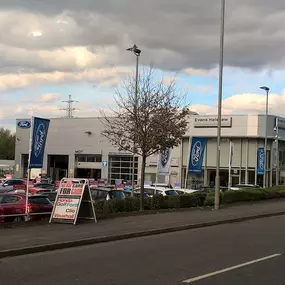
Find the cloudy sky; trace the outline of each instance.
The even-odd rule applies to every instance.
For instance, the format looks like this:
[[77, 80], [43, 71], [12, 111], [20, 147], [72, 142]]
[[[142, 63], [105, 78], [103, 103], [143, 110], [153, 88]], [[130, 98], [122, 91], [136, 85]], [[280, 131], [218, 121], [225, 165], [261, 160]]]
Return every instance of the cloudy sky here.
[[[66, 107], [61, 101], [67, 100], [70, 93], [78, 102], [76, 116], [87, 116], [98, 115], [98, 109], [107, 108], [112, 104], [115, 85], [119, 84], [126, 76], [134, 73], [135, 63], [135, 56], [125, 50], [135, 43], [142, 49], [141, 65], [152, 65], [163, 72], [166, 78], [176, 77], [178, 86], [187, 91], [192, 110], [202, 114], [215, 114], [218, 88], [220, 0], [143, 0], [106, 0], [102, 1], [84, 0], [1, 0], [0, 11], [0, 126], [15, 129], [15, 119], [36, 115], [51, 117], [64, 116], [64, 112], [59, 109]], [[285, 29], [284, 25], [285, 11], [285, 1], [277, 0], [227, 0], [225, 31], [225, 58], [223, 108], [223, 113], [264, 113], [265, 97], [259, 86], [266, 85], [271, 89], [269, 102], [271, 113], [284, 115], [285, 101], [284, 82], [285, 54]]]

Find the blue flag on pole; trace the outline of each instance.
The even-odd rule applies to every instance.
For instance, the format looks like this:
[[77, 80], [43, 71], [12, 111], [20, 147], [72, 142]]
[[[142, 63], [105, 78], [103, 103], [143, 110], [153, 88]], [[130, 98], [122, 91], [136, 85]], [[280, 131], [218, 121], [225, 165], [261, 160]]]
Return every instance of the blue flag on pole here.
[[208, 139], [204, 138], [193, 137], [192, 140], [190, 155], [189, 160], [190, 158], [189, 165], [189, 172], [192, 173], [200, 173], [202, 172], [202, 168], [204, 153], [205, 147]]
[[42, 168], [43, 166], [43, 161], [47, 136], [50, 122], [50, 120], [36, 117], [35, 118], [34, 116], [33, 121], [32, 140], [31, 145], [29, 161], [29, 168]]
[[264, 175], [264, 166], [265, 154], [264, 149], [265, 148], [262, 147], [258, 148], [257, 153], [257, 174], [260, 175]]

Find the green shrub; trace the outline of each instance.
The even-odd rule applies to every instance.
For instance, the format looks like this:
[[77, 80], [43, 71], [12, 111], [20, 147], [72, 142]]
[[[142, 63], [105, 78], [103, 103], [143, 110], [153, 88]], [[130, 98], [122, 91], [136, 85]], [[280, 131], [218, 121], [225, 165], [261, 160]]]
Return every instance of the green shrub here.
[[115, 206], [114, 200], [110, 200], [108, 201], [104, 201], [103, 210], [103, 212], [105, 215], [111, 213], [117, 212]]
[[136, 197], [127, 197], [124, 201], [124, 211], [126, 212], [139, 211], [140, 209], [140, 199]]
[[262, 190], [228, 190], [230, 191], [226, 191], [223, 195], [223, 202], [226, 204], [245, 201], [254, 201], [259, 200], [266, 199], [266, 191]]
[[151, 199], [151, 209], [154, 210], [163, 209], [165, 208], [165, 204], [164, 202], [165, 200], [163, 195], [157, 194], [159, 195], [155, 194], [157, 195], [153, 195], [153, 197]]
[[125, 199], [123, 200], [117, 199], [115, 199], [113, 200], [114, 206], [115, 211], [113, 212], [124, 212], [125, 210]]
[[151, 210], [152, 206], [152, 198], [147, 198], [145, 199], [144, 200], [144, 209], [147, 210]]
[[214, 206], [215, 202], [215, 196], [213, 195], [207, 195], [204, 202], [204, 206], [207, 206], [205, 207], [209, 206], [212, 207], [210, 206]]
[[274, 190], [264, 190], [266, 194], [266, 199], [270, 199], [277, 198], [281, 197], [280, 193], [276, 190], [272, 191]]
[[164, 205], [162, 205], [163, 207], [167, 209], [180, 208], [180, 197], [182, 197], [178, 195], [174, 195], [172, 196], [165, 196], [164, 199]]
[[94, 202], [94, 207], [96, 214], [100, 214], [99, 215], [104, 213], [104, 201], [98, 201]]

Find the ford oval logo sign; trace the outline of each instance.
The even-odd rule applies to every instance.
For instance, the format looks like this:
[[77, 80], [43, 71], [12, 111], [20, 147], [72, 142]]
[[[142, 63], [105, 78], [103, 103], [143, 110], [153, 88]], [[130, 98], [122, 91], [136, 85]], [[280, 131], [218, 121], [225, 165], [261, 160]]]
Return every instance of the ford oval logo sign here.
[[192, 150], [191, 161], [193, 166], [196, 166], [199, 162], [201, 157], [202, 147], [202, 143], [199, 141], [197, 141], [194, 145]]
[[30, 121], [19, 121], [17, 125], [19, 126], [17, 127], [24, 128], [30, 128], [31, 126], [31, 125]]
[[168, 162], [170, 155], [170, 151], [171, 150], [167, 149], [163, 151], [161, 151], [161, 157], [160, 155], [161, 163], [162, 167], [165, 168]]
[[46, 129], [44, 125], [45, 124], [40, 124], [37, 129], [35, 135], [34, 153], [35, 157], [38, 157], [41, 153], [45, 142], [45, 138], [47, 133], [46, 134]]

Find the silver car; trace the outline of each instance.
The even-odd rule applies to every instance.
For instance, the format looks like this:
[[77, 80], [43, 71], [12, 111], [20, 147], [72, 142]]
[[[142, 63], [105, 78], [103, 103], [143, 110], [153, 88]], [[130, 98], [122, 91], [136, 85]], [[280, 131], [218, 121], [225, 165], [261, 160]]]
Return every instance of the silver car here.
[[0, 183], [0, 193], [7, 192], [11, 191], [12, 189], [13, 191], [14, 185], [25, 185], [26, 183], [26, 181], [21, 179], [9, 179], [5, 180], [1, 185]]

